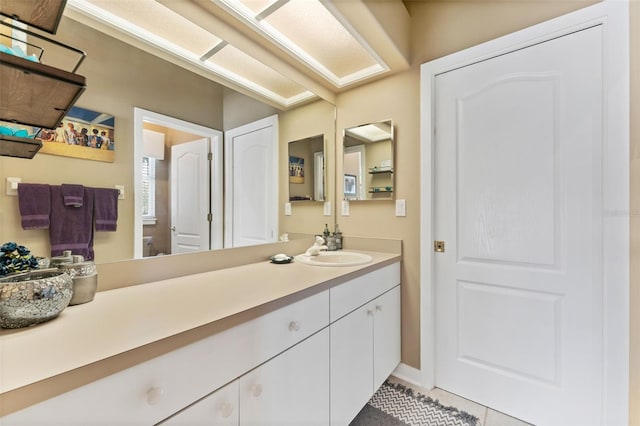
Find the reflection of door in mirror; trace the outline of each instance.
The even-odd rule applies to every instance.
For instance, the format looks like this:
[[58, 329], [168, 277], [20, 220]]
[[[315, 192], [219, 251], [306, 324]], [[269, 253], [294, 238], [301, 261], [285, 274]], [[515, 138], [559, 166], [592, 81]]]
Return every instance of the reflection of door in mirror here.
[[344, 192], [344, 200], [392, 200], [394, 191], [393, 148], [393, 126], [391, 120], [372, 123], [345, 129], [343, 145], [344, 150], [343, 165], [343, 172], [345, 176], [350, 175], [356, 176], [357, 184], [356, 194]]
[[171, 253], [175, 254], [201, 251], [210, 249], [209, 242], [210, 225], [209, 220], [209, 201], [210, 197], [209, 178], [209, 138], [203, 138], [181, 144], [171, 146], [171, 183], [170, 187], [171, 199]]
[[288, 146], [289, 170], [289, 201], [324, 201], [325, 196], [324, 150], [324, 134], [289, 142]]
[[363, 165], [366, 164], [366, 157], [364, 144], [345, 147], [344, 154], [344, 162], [343, 162], [345, 181], [344, 198], [346, 200], [360, 200], [365, 199], [363, 184]]
[[278, 221], [278, 116], [274, 115], [225, 132], [225, 248], [263, 244], [277, 241]]
[[[222, 132], [152, 112], [135, 108], [135, 138], [141, 138], [143, 143], [136, 143], [134, 150], [135, 172], [142, 179], [136, 179], [135, 198], [135, 211], [147, 213], [144, 218], [139, 213], [134, 216], [134, 254], [136, 258], [156, 255], [222, 248], [223, 237], [222, 232]], [[174, 154], [175, 148], [200, 139], [200, 148], [193, 150], [185, 148], [190, 153]], [[161, 141], [151, 143], [145, 148], [144, 139], [150, 135]], [[171, 180], [184, 181], [171, 189]], [[177, 244], [176, 235], [187, 237]], [[156, 174], [149, 175], [151, 164]], [[172, 170], [180, 164], [181, 171]], [[189, 185], [183, 179], [190, 176]], [[149, 184], [155, 187], [151, 194]], [[198, 156], [198, 164], [193, 163]], [[209, 151], [213, 159], [209, 160]], [[200, 194], [195, 196], [194, 190]], [[196, 221], [192, 215], [198, 216]], [[194, 228], [195, 223], [201, 224]]]

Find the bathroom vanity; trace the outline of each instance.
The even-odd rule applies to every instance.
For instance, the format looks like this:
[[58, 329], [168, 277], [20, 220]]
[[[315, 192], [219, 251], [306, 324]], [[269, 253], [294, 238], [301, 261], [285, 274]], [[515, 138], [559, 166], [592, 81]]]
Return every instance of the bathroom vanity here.
[[0, 331], [3, 416], [0, 421], [3, 426], [26, 424], [91, 424], [97, 420], [106, 424], [288, 424], [347, 425], [400, 362], [400, 254], [367, 252], [374, 259], [368, 265], [329, 267], [307, 265], [297, 262], [280, 266], [266, 261], [97, 293], [94, 302], [66, 309], [59, 318], [35, 328], [14, 332]]

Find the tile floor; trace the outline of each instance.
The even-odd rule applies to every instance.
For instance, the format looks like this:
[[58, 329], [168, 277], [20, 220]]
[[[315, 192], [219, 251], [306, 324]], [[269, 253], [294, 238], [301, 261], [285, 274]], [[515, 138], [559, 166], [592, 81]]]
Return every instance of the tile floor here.
[[480, 421], [478, 426], [533, 426], [528, 423], [499, 412], [438, 388], [435, 388], [430, 391], [416, 386], [393, 376], [390, 376], [389, 381], [395, 383], [399, 383], [433, 399], [437, 399], [442, 404], [446, 406], [452, 406], [478, 417]]

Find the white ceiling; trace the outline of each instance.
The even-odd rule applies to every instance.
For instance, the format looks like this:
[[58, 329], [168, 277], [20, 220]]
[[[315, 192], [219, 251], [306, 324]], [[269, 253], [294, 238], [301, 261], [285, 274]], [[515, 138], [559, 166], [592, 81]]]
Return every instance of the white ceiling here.
[[409, 66], [409, 16], [401, 0], [112, 0], [68, 0], [65, 15], [208, 78], [284, 110], [320, 97], [333, 103], [336, 93], [390, 73], [405, 69]]

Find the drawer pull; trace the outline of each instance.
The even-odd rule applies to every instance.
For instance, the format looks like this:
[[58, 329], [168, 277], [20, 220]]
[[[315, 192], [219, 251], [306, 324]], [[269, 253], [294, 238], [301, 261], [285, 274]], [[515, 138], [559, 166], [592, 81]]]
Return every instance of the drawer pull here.
[[301, 327], [299, 322], [297, 321], [291, 321], [289, 325], [289, 329], [291, 332], [295, 332], [299, 331]]
[[150, 405], [156, 405], [159, 401], [163, 394], [163, 389], [159, 387], [153, 387], [148, 389], [147, 394], [147, 403]]
[[221, 417], [226, 418], [230, 417], [233, 414], [234, 408], [233, 404], [226, 402], [221, 404], [219, 410]]
[[263, 389], [262, 385], [258, 384], [253, 384], [250, 389], [251, 393], [254, 397], [259, 397], [262, 393]]
[[376, 305], [375, 309], [377, 310], [375, 311], [379, 311], [379, 312], [383, 310], [383, 309], [382, 305]]

